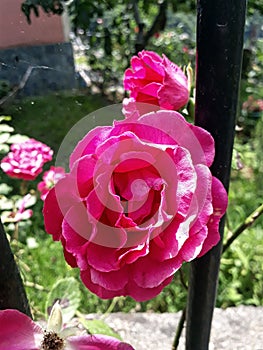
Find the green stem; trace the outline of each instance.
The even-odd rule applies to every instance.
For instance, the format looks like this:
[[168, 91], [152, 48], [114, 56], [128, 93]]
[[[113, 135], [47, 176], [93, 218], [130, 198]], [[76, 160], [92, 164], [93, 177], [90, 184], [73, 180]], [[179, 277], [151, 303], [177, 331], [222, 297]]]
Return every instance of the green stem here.
[[177, 327], [176, 333], [172, 347], [172, 350], [177, 350], [177, 347], [178, 349], [180, 339], [183, 329], [186, 318], [186, 309], [185, 307], [182, 311], [181, 317], [180, 318], [179, 323]]
[[12, 238], [13, 240], [18, 241], [19, 239], [19, 223], [17, 222], [13, 225], [15, 225], [14, 232]]
[[113, 311], [114, 308], [117, 303], [121, 297], [115, 297], [111, 302], [108, 308], [103, 315], [103, 319], [104, 318]]
[[179, 269], [180, 279], [181, 282], [186, 291], [188, 291], [188, 287], [186, 282], [185, 281], [184, 275], [181, 269]]
[[222, 253], [224, 253], [226, 251], [236, 238], [238, 238], [241, 233], [249, 227], [262, 215], [263, 211], [263, 204], [262, 204], [246, 218], [244, 222], [237, 227], [230, 238], [227, 241], [223, 247]]
[[27, 192], [28, 188], [28, 182], [24, 180], [22, 180], [20, 186], [20, 193], [23, 197]]

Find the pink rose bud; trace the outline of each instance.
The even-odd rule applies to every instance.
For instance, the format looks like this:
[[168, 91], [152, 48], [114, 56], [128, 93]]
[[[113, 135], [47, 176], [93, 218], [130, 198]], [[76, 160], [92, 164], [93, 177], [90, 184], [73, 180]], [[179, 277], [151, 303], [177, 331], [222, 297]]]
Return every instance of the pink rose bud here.
[[134, 99], [137, 102], [141, 102], [156, 105], [163, 109], [178, 110], [187, 104], [189, 97], [188, 82], [187, 78], [181, 69], [177, 65], [172, 62], [163, 54], [162, 58], [154, 52], [145, 50], [138, 53], [138, 57], [134, 55], [131, 60], [131, 67], [125, 71], [124, 78], [124, 88], [130, 92], [130, 97]]

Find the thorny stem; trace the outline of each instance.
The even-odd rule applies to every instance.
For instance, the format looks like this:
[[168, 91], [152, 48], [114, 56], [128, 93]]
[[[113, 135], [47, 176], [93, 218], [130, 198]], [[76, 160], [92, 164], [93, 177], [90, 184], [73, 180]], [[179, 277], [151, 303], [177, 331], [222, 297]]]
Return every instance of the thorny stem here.
[[179, 343], [180, 339], [184, 326], [184, 325], [186, 318], [186, 306], [182, 311], [182, 312], [176, 331], [176, 333], [172, 347], [172, 350], [177, 350]]
[[263, 211], [263, 204], [262, 204], [246, 218], [244, 222], [239, 225], [235, 230], [232, 235], [227, 241], [223, 247], [222, 253], [224, 253], [226, 251], [236, 238], [238, 238], [241, 233], [249, 227], [262, 215]]
[[180, 279], [181, 282], [183, 286], [186, 290], [187, 292], [188, 288], [188, 287], [185, 281], [184, 275], [181, 269], [179, 269]]

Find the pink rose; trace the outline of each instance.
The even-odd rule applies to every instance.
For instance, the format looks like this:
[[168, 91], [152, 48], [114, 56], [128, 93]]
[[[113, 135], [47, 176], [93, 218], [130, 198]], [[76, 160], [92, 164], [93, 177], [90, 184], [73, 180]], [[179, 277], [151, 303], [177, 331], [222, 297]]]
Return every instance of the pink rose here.
[[83, 282], [88, 289], [102, 298], [110, 298], [129, 295], [138, 301], [142, 301], [155, 297], [165, 286], [171, 282], [174, 274], [183, 264], [203, 255], [221, 240], [218, 230], [219, 220], [225, 212], [227, 204], [227, 194], [219, 180], [212, 176], [209, 169], [214, 159], [214, 140], [208, 132], [187, 122], [178, 112], [162, 110], [116, 122], [112, 126], [98, 127], [90, 131], [77, 145], [70, 158], [70, 172], [51, 189], [46, 198], [43, 211], [46, 230], [53, 235], [53, 240], [60, 240], [63, 245], [66, 260], [73, 267], [78, 267]]
[[44, 172], [44, 174], [42, 180], [44, 181], [39, 182], [37, 188], [41, 195], [40, 194], [40, 198], [44, 201], [47, 195], [47, 194], [50, 190], [59, 180], [65, 176], [65, 171], [63, 167], [57, 167], [51, 166], [51, 167], [48, 171]]
[[124, 78], [124, 88], [130, 92], [130, 97], [136, 101], [160, 106], [161, 109], [178, 110], [184, 106], [189, 100], [188, 82], [187, 78], [181, 69], [177, 65], [172, 62], [163, 54], [162, 58], [154, 52], [150, 51], [140, 51], [137, 56], [132, 57], [131, 62], [131, 67], [125, 71]]
[[48, 161], [52, 160], [53, 151], [46, 145], [34, 139], [28, 139], [27, 141], [20, 143], [12, 144], [11, 149], [7, 156], [2, 159], [1, 164], [2, 169], [8, 176], [25, 180], [33, 180], [42, 172], [42, 168], [44, 164]]
[[27, 316], [19, 311], [10, 309], [0, 311], [0, 350], [36, 350], [43, 349], [88, 350], [134, 350], [133, 347], [126, 343], [124, 343], [115, 338], [108, 336], [98, 334], [94, 335], [67, 336], [69, 328], [62, 330], [56, 328], [55, 330], [45, 330]]

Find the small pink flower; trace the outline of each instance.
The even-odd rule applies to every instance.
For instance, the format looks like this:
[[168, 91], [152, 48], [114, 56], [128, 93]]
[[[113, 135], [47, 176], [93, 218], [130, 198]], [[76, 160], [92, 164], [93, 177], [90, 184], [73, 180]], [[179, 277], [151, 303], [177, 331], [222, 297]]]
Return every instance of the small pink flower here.
[[57, 328], [53, 329], [44, 330], [27, 316], [16, 310], [8, 309], [0, 311], [0, 350], [64, 350], [115, 350], [134, 350], [131, 346], [116, 339], [108, 336], [98, 335], [64, 336], [68, 332]]
[[214, 159], [214, 141], [211, 135], [203, 129], [188, 123], [178, 112], [161, 110], [140, 116], [131, 111], [132, 116], [121, 121], [114, 122], [113, 126], [101, 126], [90, 131], [79, 143], [70, 157], [70, 172], [51, 189], [46, 198], [43, 211], [46, 231], [53, 235], [53, 240], [60, 240], [64, 248], [65, 259], [73, 267], [79, 267], [83, 283], [94, 293], [103, 299], [129, 295], [138, 301], [143, 301], [154, 297], [162, 291], [165, 286], [171, 282], [174, 274], [183, 264], [203, 255], [220, 241], [218, 227], [220, 219], [225, 212], [227, 204], [227, 194], [221, 182], [212, 175], [209, 169]]
[[19, 201], [18, 201], [16, 210], [15, 210], [9, 214], [10, 215], [2, 220], [5, 222], [14, 222], [14, 223], [18, 222], [22, 220], [26, 220], [30, 218], [33, 214], [33, 211], [30, 209], [25, 209], [27, 204], [31, 199], [32, 195], [30, 193], [25, 196]]
[[51, 167], [48, 171], [44, 172], [44, 174], [42, 180], [44, 181], [39, 182], [38, 187], [37, 185], [38, 190], [41, 194], [40, 198], [44, 201], [47, 195], [51, 188], [53, 188], [56, 183], [62, 178], [65, 176], [65, 171], [63, 167], [59, 167], [51, 166]]
[[44, 164], [48, 161], [52, 160], [53, 151], [46, 145], [34, 139], [28, 139], [27, 141], [20, 143], [13, 144], [11, 147], [11, 152], [9, 152], [7, 156], [2, 159], [1, 163], [1, 167], [4, 172], [11, 177], [18, 178], [25, 180], [33, 180], [42, 172], [42, 168]]
[[131, 60], [131, 67], [125, 71], [124, 78], [124, 88], [130, 92], [130, 96], [137, 102], [141, 102], [156, 105], [163, 109], [178, 110], [184, 106], [188, 101], [189, 97], [188, 84], [187, 78], [181, 69], [177, 65], [172, 62], [163, 54], [162, 58], [154, 52], [145, 50], [138, 53], [138, 57], [134, 55]]
[[242, 105], [242, 109], [248, 113], [256, 112], [260, 112], [263, 111], [263, 99], [255, 99], [253, 95], [250, 95], [247, 100]]

